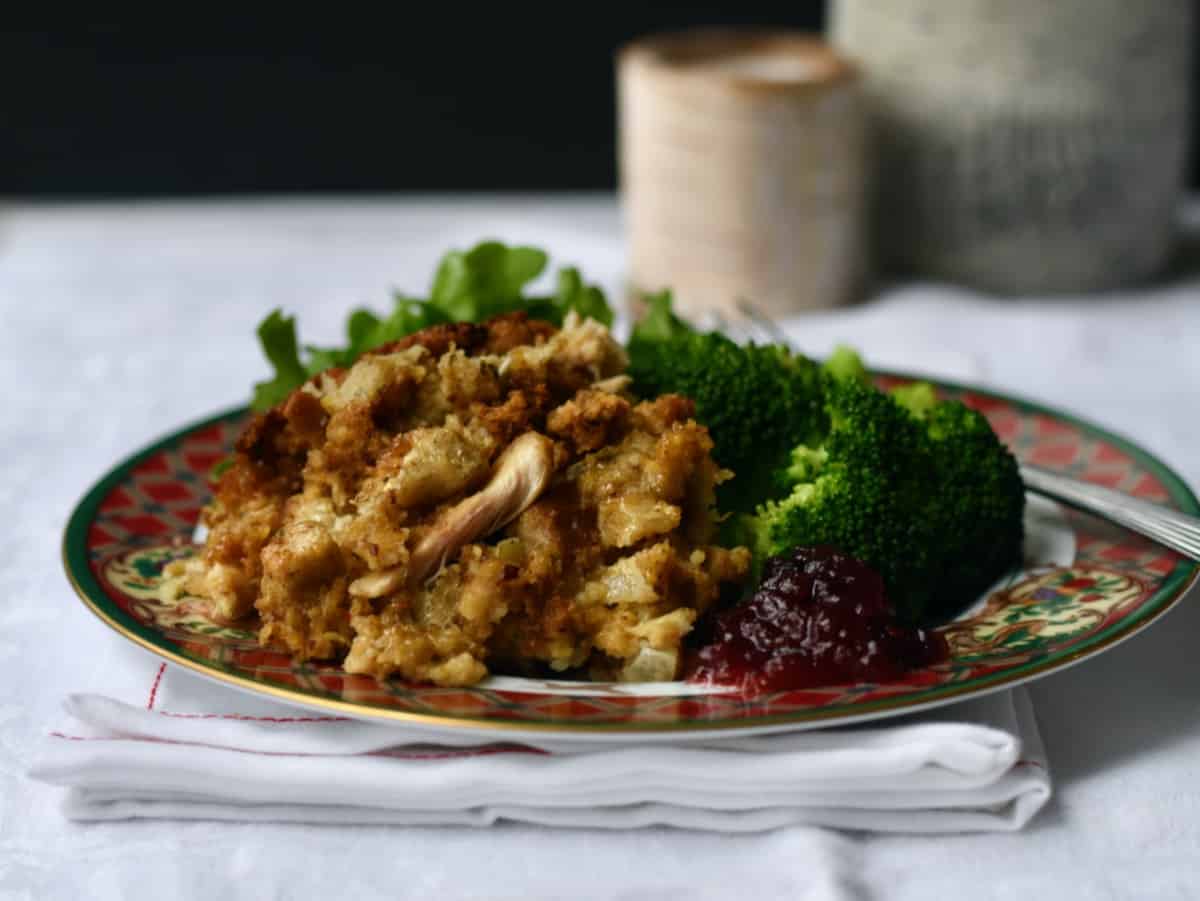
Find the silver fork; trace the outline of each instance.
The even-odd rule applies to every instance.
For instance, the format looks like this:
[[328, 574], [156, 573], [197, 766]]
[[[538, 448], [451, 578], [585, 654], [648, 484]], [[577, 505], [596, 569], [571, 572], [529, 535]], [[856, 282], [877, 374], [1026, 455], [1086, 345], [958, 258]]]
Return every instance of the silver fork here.
[[[1200, 561], [1200, 518], [1196, 517], [1098, 485], [1077, 479], [1033, 465], [1021, 463], [1019, 467], [1021, 477], [1027, 489], [1106, 519], [1151, 539], [1194, 560]], [[794, 349], [783, 330], [760, 309], [746, 299], [738, 299], [735, 305], [744, 318], [732, 325], [716, 314], [717, 329], [731, 333], [731, 337], [744, 333], [750, 339], [779, 344]]]

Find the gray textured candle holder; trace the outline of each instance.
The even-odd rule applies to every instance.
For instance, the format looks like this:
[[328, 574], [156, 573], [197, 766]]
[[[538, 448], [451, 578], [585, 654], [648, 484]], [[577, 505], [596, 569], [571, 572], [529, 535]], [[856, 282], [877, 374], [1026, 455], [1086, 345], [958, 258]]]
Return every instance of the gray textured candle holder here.
[[874, 214], [877, 242], [884, 264], [1001, 293], [1078, 292], [1109, 289], [1146, 279], [1160, 270], [1170, 255], [1186, 157], [1194, 6], [1187, 0], [835, 0], [831, 29], [834, 45], [859, 63], [864, 73], [878, 160]]

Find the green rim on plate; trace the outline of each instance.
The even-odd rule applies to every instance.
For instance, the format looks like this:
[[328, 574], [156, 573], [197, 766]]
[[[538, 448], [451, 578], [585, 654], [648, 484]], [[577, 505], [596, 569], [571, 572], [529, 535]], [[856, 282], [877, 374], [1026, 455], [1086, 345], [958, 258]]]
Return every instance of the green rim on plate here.
[[[1016, 574], [968, 615], [942, 627], [952, 651], [949, 662], [911, 673], [896, 683], [835, 686], [750, 697], [734, 691], [681, 692], [678, 688], [556, 683], [509, 679], [454, 689], [344, 674], [335, 666], [293, 662], [287, 655], [258, 647], [252, 632], [209, 622], [182, 598], [164, 591], [164, 564], [195, 552], [190, 539], [210, 492], [207, 480], [212, 466], [226, 455], [248, 412], [238, 407], [176, 431], [117, 465], [87, 492], [72, 514], [64, 535], [63, 555], [67, 576], [88, 608], [125, 638], [174, 663], [217, 680], [279, 700], [344, 715], [434, 726], [537, 732], [699, 731], [836, 724], [909, 712], [992, 691], [1059, 670], [1132, 636], [1173, 606], [1197, 579], [1199, 564], [1128, 532], [1073, 511], [1066, 517], [1076, 545], [1073, 562], [1038, 565]], [[1198, 515], [1200, 504], [1183, 480], [1156, 457], [1133, 442], [1083, 420], [1036, 403], [960, 384], [937, 382], [940, 392], [980, 409], [1019, 458]], [[909, 375], [879, 374], [884, 386], [912, 380]]]

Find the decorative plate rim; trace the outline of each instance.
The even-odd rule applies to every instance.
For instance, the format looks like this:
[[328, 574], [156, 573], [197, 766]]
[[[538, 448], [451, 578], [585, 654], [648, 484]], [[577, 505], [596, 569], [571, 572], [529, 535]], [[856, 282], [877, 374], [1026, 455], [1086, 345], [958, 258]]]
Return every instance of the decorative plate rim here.
[[[281, 685], [233, 671], [217, 662], [193, 660], [152, 628], [137, 621], [108, 597], [88, 564], [87, 535], [104, 497], [140, 464], [189, 435], [248, 412], [243, 404], [179, 427], [115, 464], [87, 490], [72, 510], [62, 536], [62, 561], [66, 577], [83, 604], [103, 623], [129, 641], [159, 657], [202, 676], [253, 694], [266, 695], [293, 705], [335, 712], [354, 718], [400, 723], [429, 728], [529, 734], [588, 735], [686, 733], [692, 734], [801, 729], [834, 723], [847, 724], [916, 712], [1013, 687], [1070, 666], [1134, 636], [1175, 607], [1200, 578], [1200, 563], [1181, 556], [1150, 596], [1132, 613], [1069, 649], [1049, 653], [1043, 658], [975, 677], [962, 683], [929, 687], [918, 695], [892, 695], [857, 704], [854, 708], [815, 708], [725, 720], [697, 720], [605, 723], [564, 720], [501, 720], [464, 713], [425, 713], [400, 710], [366, 702], [347, 701]], [[1113, 445], [1151, 472], [1163, 485], [1172, 501], [1184, 512], [1200, 516], [1200, 501], [1180, 475], [1153, 453], [1128, 438], [1078, 416], [1016, 394], [918, 374], [881, 370], [871, 372], [876, 378], [929, 381], [939, 388], [1011, 404], [1023, 414], [1041, 415], [1066, 423]]]

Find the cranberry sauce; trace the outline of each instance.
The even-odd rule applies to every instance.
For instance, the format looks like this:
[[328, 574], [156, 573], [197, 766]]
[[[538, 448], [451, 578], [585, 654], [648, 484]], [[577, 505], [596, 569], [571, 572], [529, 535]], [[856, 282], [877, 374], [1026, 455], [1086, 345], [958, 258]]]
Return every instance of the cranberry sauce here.
[[716, 621], [712, 641], [697, 652], [688, 678], [731, 686], [753, 693], [863, 682], [884, 682], [901, 677], [905, 672], [944, 660], [948, 652], [944, 639], [932, 631], [901, 625], [897, 621], [880, 576], [862, 562], [831, 547], [799, 547], [766, 560], [762, 580], [753, 595], [725, 613]]

